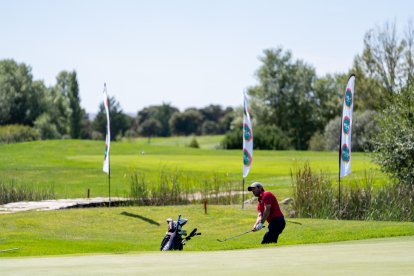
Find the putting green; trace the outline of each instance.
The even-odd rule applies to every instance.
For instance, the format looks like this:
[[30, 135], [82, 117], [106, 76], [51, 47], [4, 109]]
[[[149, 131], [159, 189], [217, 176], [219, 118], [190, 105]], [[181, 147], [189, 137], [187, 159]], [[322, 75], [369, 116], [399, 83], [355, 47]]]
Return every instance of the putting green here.
[[60, 275], [111, 275], [115, 274], [148, 275], [276, 275], [284, 274], [307, 275], [397, 275], [414, 275], [414, 236], [403, 237], [308, 245], [267, 247], [259, 249], [209, 252], [159, 252], [140, 254], [129, 254], [69, 256], [32, 258], [0, 258], [0, 271], [2, 275], [41, 275], [47, 274]]

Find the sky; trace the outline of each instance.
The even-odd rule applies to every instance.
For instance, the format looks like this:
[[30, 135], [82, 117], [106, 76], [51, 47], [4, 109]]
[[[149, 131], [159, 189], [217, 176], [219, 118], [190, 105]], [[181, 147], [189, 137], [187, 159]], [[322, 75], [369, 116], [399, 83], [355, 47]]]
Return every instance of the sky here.
[[255, 75], [261, 64], [260, 59], [265, 49], [281, 47], [292, 52], [294, 60], [299, 59], [314, 67], [318, 76], [337, 73], [347, 73], [352, 66], [355, 56], [362, 53], [364, 35], [368, 30], [383, 26], [387, 22], [395, 22], [400, 36], [414, 13], [414, 1], [354, 0], [343, 1], [299, 0], [282, 1], [276, 0], [134, 0], [0, 0], [0, 59], [10, 59], [31, 66], [34, 80], [43, 80], [48, 87], [56, 84], [56, 76], [62, 71], [76, 71], [80, 90], [81, 105], [88, 113], [96, 113], [101, 102], [103, 87], [106, 82], [109, 96], [114, 96], [124, 111], [133, 114], [145, 107], [167, 103], [182, 110], [191, 107], [201, 108], [213, 104], [236, 107], [242, 105], [244, 90], [259, 83]]

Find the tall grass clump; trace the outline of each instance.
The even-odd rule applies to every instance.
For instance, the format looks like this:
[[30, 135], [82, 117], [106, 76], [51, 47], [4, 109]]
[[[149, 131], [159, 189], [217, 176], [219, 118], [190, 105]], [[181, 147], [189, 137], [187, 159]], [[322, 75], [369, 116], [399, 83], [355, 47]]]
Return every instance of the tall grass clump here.
[[33, 185], [25, 184], [17, 184], [14, 180], [7, 181], [0, 178], [0, 204], [5, 204], [13, 202], [24, 201], [36, 201], [50, 199], [55, 198], [55, 195], [53, 187], [47, 188], [38, 188]]
[[356, 220], [381, 220], [404, 221], [414, 221], [414, 187], [397, 183], [391, 183], [375, 189], [374, 180], [371, 174], [366, 173], [364, 178], [360, 180], [351, 180], [346, 186], [342, 185], [340, 203], [338, 197], [339, 197], [337, 181], [333, 180], [324, 172], [314, 173], [307, 162], [302, 168], [297, 168], [295, 174], [292, 173], [293, 193], [293, 201], [290, 212], [291, 216], [311, 218], [343, 219]]
[[305, 163], [302, 169], [297, 164], [295, 172], [291, 172], [291, 176], [293, 181], [293, 198], [294, 198], [292, 207], [294, 216], [308, 218], [333, 218], [338, 216], [338, 209], [334, 208], [337, 204], [336, 192], [332, 187], [329, 177], [324, 173], [322, 171], [318, 174], [313, 173], [309, 163]]
[[207, 201], [211, 204], [232, 204], [239, 201], [241, 192], [239, 183], [230, 179], [227, 174], [222, 175], [217, 173], [209, 175], [195, 175], [190, 172], [172, 171], [161, 169], [157, 175], [149, 175], [143, 171], [134, 170], [129, 173], [130, 189], [129, 197], [134, 204], [139, 205], [169, 205], [190, 204], [190, 203]]

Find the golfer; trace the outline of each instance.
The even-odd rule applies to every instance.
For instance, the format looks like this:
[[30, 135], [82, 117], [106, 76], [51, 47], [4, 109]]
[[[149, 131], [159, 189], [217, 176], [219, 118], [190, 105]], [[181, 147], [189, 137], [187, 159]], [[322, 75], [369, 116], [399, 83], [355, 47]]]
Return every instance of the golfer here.
[[269, 223], [267, 231], [264, 236], [261, 243], [263, 244], [272, 243], [277, 243], [279, 235], [281, 234], [285, 227], [286, 223], [283, 214], [280, 209], [279, 205], [275, 196], [273, 193], [264, 191], [263, 185], [259, 182], [254, 182], [248, 187], [248, 191], [251, 191], [258, 199], [258, 203], [257, 207], [258, 211], [258, 216], [252, 230], [257, 231], [263, 228], [265, 220]]

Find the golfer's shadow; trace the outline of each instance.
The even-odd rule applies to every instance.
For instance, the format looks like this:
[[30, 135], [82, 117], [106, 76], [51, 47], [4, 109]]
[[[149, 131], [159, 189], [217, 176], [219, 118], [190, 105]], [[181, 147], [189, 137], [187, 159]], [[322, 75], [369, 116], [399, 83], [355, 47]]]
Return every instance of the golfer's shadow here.
[[144, 221], [154, 225], [160, 226], [161, 225], [157, 222], [151, 219], [135, 214], [127, 212], [125, 212], [125, 211], [119, 214], [131, 217], [138, 218]]

